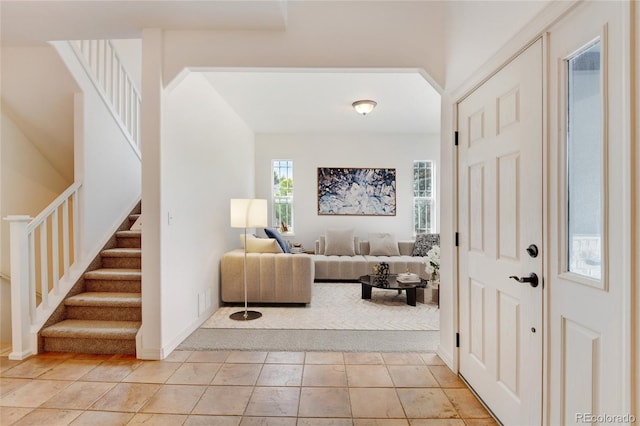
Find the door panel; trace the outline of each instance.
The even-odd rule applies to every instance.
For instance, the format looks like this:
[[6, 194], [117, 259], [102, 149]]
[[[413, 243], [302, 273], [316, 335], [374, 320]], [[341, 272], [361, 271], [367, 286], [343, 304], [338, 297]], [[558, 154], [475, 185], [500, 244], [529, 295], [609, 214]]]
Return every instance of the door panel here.
[[[576, 9], [550, 30], [549, 75], [550, 111], [550, 169], [549, 310], [549, 373], [548, 424], [583, 424], [587, 415], [626, 415], [630, 409], [627, 387], [630, 377], [628, 333], [629, 311], [625, 301], [629, 294], [630, 282], [629, 190], [630, 178], [629, 141], [624, 129], [627, 118], [625, 107], [625, 19], [629, 6], [627, 2], [587, 2]], [[576, 211], [576, 205], [587, 205], [588, 199], [576, 199], [575, 185], [586, 185], [586, 197], [595, 196], [593, 204]], [[592, 167], [570, 169], [572, 164], [594, 161]], [[590, 217], [597, 219], [592, 232], [585, 224]], [[571, 121], [579, 113], [590, 119]], [[583, 156], [590, 148], [596, 155], [589, 158]]]
[[529, 284], [515, 281], [511, 276], [524, 277], [533, 272], [542, 277], [542, 256], [530, 257], [525, 250], [531, 243], [543, 248], [542, 231], [542, 42], [540, 39], [458, 104], [458, 127], [460, 144], [458, 149], [460, 245], [459, 253], [460, 301], [460, 373], [504, 424], [540, 424], [542, 409], [542, 286], [533, 289]]

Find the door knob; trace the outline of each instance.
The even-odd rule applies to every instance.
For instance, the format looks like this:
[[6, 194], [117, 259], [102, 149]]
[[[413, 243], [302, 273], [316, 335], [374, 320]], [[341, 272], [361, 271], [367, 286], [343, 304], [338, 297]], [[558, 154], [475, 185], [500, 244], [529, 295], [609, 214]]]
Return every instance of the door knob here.
[[539, 283], [539, 280], [537, 274], [532, 272], [528, 277], [524, 277], [510, 276], [509, 278], [513, 279], [521, 283], [529, 283], [531, 287], [537, 287]]

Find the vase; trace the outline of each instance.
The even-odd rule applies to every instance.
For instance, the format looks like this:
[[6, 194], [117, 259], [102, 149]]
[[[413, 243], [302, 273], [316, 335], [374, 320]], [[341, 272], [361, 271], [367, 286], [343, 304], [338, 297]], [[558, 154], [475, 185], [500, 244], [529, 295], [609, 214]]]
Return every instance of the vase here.
[[433, 288], [438, 288], [440, 283], [440, 278], [438, 273], [433, 273], [429, 279], [428, 280], [428, 285]]
[[385, 262], [381, 262], [381, 263], [374, 265], [373, 269], [376, 276], [386, 278], [388, 277], [390, 270], [389, 264]]

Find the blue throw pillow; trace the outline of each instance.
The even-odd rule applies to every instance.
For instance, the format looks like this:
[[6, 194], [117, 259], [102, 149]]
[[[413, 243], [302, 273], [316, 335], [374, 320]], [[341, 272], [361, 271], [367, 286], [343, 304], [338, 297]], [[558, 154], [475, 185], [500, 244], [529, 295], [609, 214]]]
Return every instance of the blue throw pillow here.
[[276, 240], [282, 249], [283, 253], [291, 253], [290, 248], [288, 243], [287, 242], [280, 234], [277, 230], [269, 228], [265, 228], [264, 230], [267, 236]]

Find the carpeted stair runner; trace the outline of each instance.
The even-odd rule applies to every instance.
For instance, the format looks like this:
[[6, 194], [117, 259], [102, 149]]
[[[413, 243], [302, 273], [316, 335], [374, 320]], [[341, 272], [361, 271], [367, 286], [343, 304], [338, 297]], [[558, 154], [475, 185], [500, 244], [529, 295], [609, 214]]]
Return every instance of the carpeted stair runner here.
[[128, 230], [123, 231], [119, 231], [115, 233], [117, 238], [119, 248], [141, 248], [141, 233], [138, 231]]
[[101, 252], [103, 266], [106, 268], [124, 268], [137, 270], [141, 269], [141, 248], [115, 248], [113, 249], [107, 249]]
[[67, 311], [67, 318], [71, 319], [86, 320], [96, 320], [141, 321], [141, 297], [140, 293], [87, 292], [66, 299], [65, 304]]
[[135, 354], [136, 347], [135, 338], [141, 323], [136, 321], [77, 320], [67, 319], [45, 329], [42, 333], [45, 338], [45, 351], [50, 352], [71, 352], [101, 354]]
[[[103, 250], [100, 256], [101, 268], [85, 272], [84, 277], [83, 292], [66, 298], [64, 302], [64, 319], [42, 330], [40, 334], [44, 341], [43, 347], [44, 351], [85, 353], [100, 354], [136, 354], [135, 338], [141, 324], [141, 232], [137, 230], [123, 230], [115, 233], [116, 247]], [[132, 214], [129, 218], [129, 228], [138, 218], [139, 214]]]

